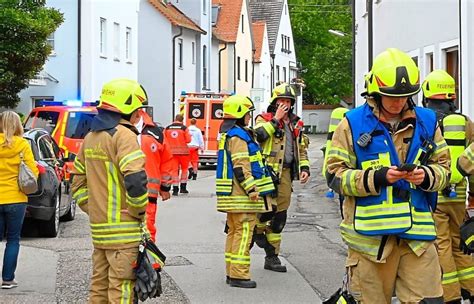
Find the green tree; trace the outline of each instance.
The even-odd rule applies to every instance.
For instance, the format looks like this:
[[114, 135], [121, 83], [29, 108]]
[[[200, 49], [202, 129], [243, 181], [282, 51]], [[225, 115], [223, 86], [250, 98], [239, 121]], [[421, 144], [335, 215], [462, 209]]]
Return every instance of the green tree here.
[[63, 21], [63, 17], [61, 13], [54, 9], [45, 7], [45, 0], [0, 0], [0, 106], [12, 108], [16, 106], [20, 101], [18, 95], [20, 91], [28, 86], [28, 81], [34, 77], [42, 68], [51, 51], [51, 47], [47, 43], [47, 37], [54, 32]]
[[[343, 97], [353, 97], [352, 78], [352, 29], [351, 6], [349, 0], [289, 0], [290, 14], [297, 58], [302, 64], [302, 72], [301, 77], [305, 80], [304, 99], [305, 103], [314, 104], [338, 104]], [[348, 34], [342, 37], [334, 35], [328, 32], [330, 29], [339, 31]]]

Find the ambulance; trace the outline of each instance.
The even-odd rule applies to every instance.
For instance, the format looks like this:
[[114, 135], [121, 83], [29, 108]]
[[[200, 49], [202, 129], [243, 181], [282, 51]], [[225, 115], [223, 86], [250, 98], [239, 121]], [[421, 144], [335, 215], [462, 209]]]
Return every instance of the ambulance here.
[[26, 119], [24, 125], [25, 129], [42, 128], [51, 134], [61, 150], [65, 162], [64, 173], [66, 193], [68, 193], [69, 187], [69, 181], [74, 159], [77, 154], [85, 136], [90, 130], [92, 120], [97, 113], [96, 106], [97, 103], [86, 103], [74, 100], [75, 101], [46, 101], [42, 102], [40, 107], [34, 108]]
[[197, 122], [196, 126], [202, 131], [204, 140], [204, 151], [199, 156], [199, 162], [203, 165], [217, 163], [218, 141], [219, 128], [223, 120], [223, 102], [230, 94], [204, 93], [190, 93], [182, 92], [180, 100], [180, 112], [183, 116], [185, 125], [189, 126], [191, 118], [195, 118]]

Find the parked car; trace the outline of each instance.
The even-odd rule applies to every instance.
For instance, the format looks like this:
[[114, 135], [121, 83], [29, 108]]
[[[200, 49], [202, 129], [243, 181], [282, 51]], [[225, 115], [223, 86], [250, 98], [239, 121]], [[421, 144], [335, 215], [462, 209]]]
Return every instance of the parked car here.
[[71, 199], [66, 200], [62, 200], [62, 189], [61, 182], [64, 177], [63, 170], [64, 163], [60, 149], [49, 133], [43, 129], [37, 128], [26, 131], [23, 137], [29, 141], [39, 171], [38, 184], [38, 191], [28, 196], [28, 204], [25, 217], [33, 219], [37, 222], [40, 235], [48, 237], [54, 237], [58, 234], [59, 228], [59, 219], [69, 221], [74, 219], [76, 208], [75, 201]]

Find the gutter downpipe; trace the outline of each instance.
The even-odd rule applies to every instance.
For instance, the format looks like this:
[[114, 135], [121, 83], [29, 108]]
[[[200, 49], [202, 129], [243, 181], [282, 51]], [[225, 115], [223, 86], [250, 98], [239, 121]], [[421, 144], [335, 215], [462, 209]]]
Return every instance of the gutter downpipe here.
[[463, 66], [462, 61], [463, 57], [462, 44], [463, 31], [462, 22], [462, 0], [459, 0], [459, 6], [458, 10], [459, 18], [459, 79], [458, 83], [459, 89], [459, 96], [458, 102], [461, 114], [463, 109], [462, 104], [463, 106], [462, 100], [463, 96], [462, 92], [463, 90], [462, 83], [462, 68]]
[[176, 77], [175, 65], [176, 61], [175, 56], [175, 51], [176, 47], [175, 46], [175, 42], [178, 37], [182, 36], [183, 31], [182, 27], [179, 27], [180, 31], [179, 33], [174, 36], [173, 35], [172, 44], [173, 44], [172, 49], [172, 116], [171, 121], [173, 121], [175, 116], [175, 101], [176, 95], [175, 97]]
[[234, 65], [233, 63], [234, 71], [234, 80], [233, 89], [233, 93], [236, 94], [236, 85], [237, 77], [236, 60], [236, 43], [233, 44], [233, 45]]
[[81, 18], [82, 18], [81, 14], [82, 4], [82, 0], [78, 0], [78, 15], [77, 13], [78, 21], [78, 29], [77, 34], [78, 36], [77, 41], [78, 45], [77, 46], [78, 50], [77, 59], [77, 100], [81, 100], [81, 48]]
[[251, 88], [254, 88], [254, 77], [255, 63], [253, 58], [254, 58], [256, 52], [255, 48], [252, 52], [253, 53], [252, 60], [252, 75]]
[[227, 42], [225, 42], [225, 46], [223, 48], [219, 49], [218, 56], [218, 79], [219, 83], [218, 84], [218, 93], [222, 92], [221, 91], [221, 86], [222, 88], [221, 81], [221, 55], [222, 51], [226, 50], [227, 48]]
[[355, 64], [355, 60], [356, 56], [355, 55], [356, 50], [355, 46], [356, 40], [355, 34], [356, 36], [355, 27], [355, 9], [356, 1], [352, 0], [352, 5], [351, 9], [352, 17], [352, 81], [353, 99], [352, 108], [356, 108], [356, 77], [355, 73], [356, 69]]
[[368, 4], [367, 8], [368, 12], [368, 71], [370, 71], [372, 67], [373, 61], [373, 0], [368, 0]]
[[271, 61], [271, 75], [270, 79], [271, 83], [270, 86], [271, 90], [269, 91], [273, 91], [274, 87], [274, 63], [275, 55], [273, 52], [271, 55], [270, 53]]

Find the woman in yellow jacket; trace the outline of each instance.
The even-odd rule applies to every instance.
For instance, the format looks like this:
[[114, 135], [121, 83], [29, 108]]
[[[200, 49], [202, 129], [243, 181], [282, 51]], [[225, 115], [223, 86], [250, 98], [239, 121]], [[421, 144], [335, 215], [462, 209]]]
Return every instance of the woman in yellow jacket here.
[[3, 257], [2, 280], [2, 289], [8, 289], [16, 287], [15, 274], [17, 263], [20, 244], [19, 243], [21, 230], [28, 200], [27, 196], [19, 190], [18, 179], [20, 159], [20, 155], [22, 152], [24, 161], [36, 176], [38, 176], [38, 170], [35, 163], [31, 148], [27, 140], [22, 137], [23, 133], [23, 128], [21, 124], [20, 117], [14, 111], [6, 111], [0, 114], [0, 187], [2, 194], [0, 197], [0, 241], [2, 241], [6, 230], [6, 239], [7, 241]]

